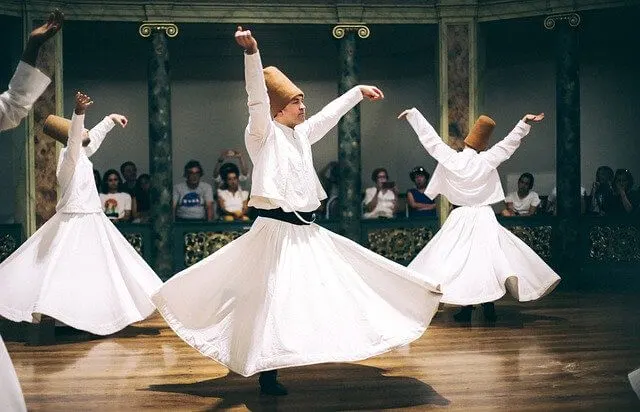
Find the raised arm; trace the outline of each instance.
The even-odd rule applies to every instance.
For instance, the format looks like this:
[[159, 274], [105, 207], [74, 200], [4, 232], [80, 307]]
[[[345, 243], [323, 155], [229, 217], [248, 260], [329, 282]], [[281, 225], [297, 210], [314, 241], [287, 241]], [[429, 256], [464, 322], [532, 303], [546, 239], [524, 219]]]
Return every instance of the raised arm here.
[[384, 96], [381, 90], [374, 86], [363, 85], [359, 85], [354, 87], [327, 105], [319, 112], [310, 118], [305, 122], [303, 127], [307, 127], [309, 131], [309, 138], [311, 145], [322, 139], [338, 122], [342, 116], [343, 116], [356, 105], [365, 98], [374, 101], [383, 99]]
[[128, 121], [124, 116], [117, 114], [112, 114], [107, 116], [99, 123], [90, 130], [88, 134], [90, 139], [89, 143], [85, 149], [85, 152], [88, 157], [92, 156], [98, 149], [109, 131], [111, 131], [115, 124], [120, 124], [122, 128], [126, 127]]
[[0, 130], [5, 130], [13, 128], [17, 126], [23, 118], [27, 115], [33, 104], [44, 91], [50, 83], [50, 79], [37, 69], [21, 61], [18, 66], [14, 75], [9, 84], [8, 90], [0, 95]]
[[84, 128], [84, 120], [86, 108], [93, 103], [91, 98], [77, 91], [76, 96], [76, 104], [69, 132], [69, 137], [66, 148], [58, 172], [58, 178], [60, 186], [65, 186], [72, 177], [82, 149], [82, 144]]
[[40, 48], [45, 42], [56, 34], [62, 27], [64, 19], [64, 15], [59, 9], [55, 9], [49, 16], [47, 22], [35, 29], [31, 32], [21, 58], [22, 61], [33, 67], [36, 67], [36, 62]]
[[245, 135], [247, 142], [251, 141], [261, 143], [269, 134], [273, 125], [270, 112], [269, 100], [265, 83], [262, 64], [256, 40], [252, 35], [250, 30], [243, 31], [239, 25], [235, 34], [235, 39], [238, 45], [244, 49], [246, 91], [248, 96], [249, 121]]
[[17, 126], [23, 118], [27, 115], [33, 104], [49, 85], [50, 79], [36, 68], [36, 61], [40, 47], [50, 38], [62, 28], [63, 13], [56, 9], [50, 15], [48, 21], [31, 32], [19, 64], [14, 75], [9, 84], [8, 90], [0, 95], [0, 130], [6, 130]]
[[435, 130], [419, 111], [415, 108], [405, 110], [405, 111], [398, 116], [399, 119], [405, 117], [418, 136], [420, 142], [431, 156], [446, 168], [452, 168], [455, 164], [455, 160], [457, 152], [442, 141], [442, 140]]
[[514, 128], [504, 139], [497, 143], [488, 150], [479, 154], [489, 163], [492, 168], [496, 168], [503, 162], [511, 157], [520, 144], [521, 139], [525, 137], [529, 133], [531, 126], [528, 122], [538, 123], [544, 119], [544, 112], [538, 115], [526, 114], [517, 124]]

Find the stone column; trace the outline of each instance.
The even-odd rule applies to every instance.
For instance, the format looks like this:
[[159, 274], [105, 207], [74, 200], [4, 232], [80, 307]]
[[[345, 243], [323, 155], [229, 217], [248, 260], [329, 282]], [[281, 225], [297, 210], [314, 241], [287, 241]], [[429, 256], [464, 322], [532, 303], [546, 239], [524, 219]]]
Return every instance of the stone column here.
[[[453, 139], [464, 139], [476, 117], [477, 87], [477, 43], [476, 39], [477, 23], [474, 19], [449, 21], [444, 19], [439, 22], [439, 89], [441, 113], [440, 122], [440, 135], [444, 141], [448, 143]], [[445, 221], [449, 213], [449, 202], [441, 195], [439, 206], [439, 213], [441, 224]]]
[[[57, 187], [56, 172], [59, 144], [53, 139], [45, 135], [42, 130], [44, 122], [49, 114], [63, 115], [62, 70], [62, 31], [43, 44], [40, 48], [37, 60], [36, 67], [51, 78], [51, 83], [38, 100], [34, 103], [32, 111], [24, 121], [26, 136], [23, 153], [18, 161], [24, 168], [20, 167], [20, 174], [17, 189], [17, 203], [22, 209], [16, 212], [21, 214], [17, 220], [23, 223], [25, 237], [29, 236], [55, 214], [55, 207], [57, 203]], [[34, 27], [43, 23], [39, 20], [31, 20], [27, 12], [24, 18], [25, 25], [24, 36], [25, 42]]]
[[172, 209], [172, 157], [171, 124], [171, 92], [168, 41], [168, 37], [174, 37], [179, 33], [176, 24], [164, 22], [144, 22], [139, 29], [140, 35], [150, 39], [150, 50], [148, 64], [149, 155], [149, 160], [151, 180], [151, 206], [152, 238], [153, 242], [152, 255], [153, 268], [162, 280], [166, 280], [173, 274]]
[[544, 21], [544, 27], [555, 32], [556, 58], [556, 114], [557, 118], [556, 141], [557, 216], [558, 220], [554, 230], [553, 247], [553, 255], [559, 271], [571, 284], [575, 269], [579, 267], [580, 259], [580, 218], [581, 214], [580, 167], [580, 106], [578, 28], [581, 16], [575, 13], [548, 16]]
[[[338, 141], [339, 177], [339, 195], [340, 215], [339, 232], [350, 239], [361, 243], [361, 229], [360, 225], [361, 211], [361, 139], [360, 106], [359, 104], [343, 116], [338, 123]], [[338, 24], [333, 29], [333, 37], [340, 40], [340, 50], [339, 61], [340, 69], [339, 94], [341, 95], [359, 83], [357, 56], [357, 36], [364, 39], [368, 37], [370, 33], [368, 28], [361, 24]]]

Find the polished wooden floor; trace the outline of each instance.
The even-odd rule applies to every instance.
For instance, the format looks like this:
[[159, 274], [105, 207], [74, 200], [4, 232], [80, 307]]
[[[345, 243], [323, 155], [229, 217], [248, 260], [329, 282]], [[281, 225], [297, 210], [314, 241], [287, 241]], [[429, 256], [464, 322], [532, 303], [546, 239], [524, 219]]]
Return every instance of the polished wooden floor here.
[[556, 292], [540, 301], [526, 304], [503, 298], [497, 305], [499, 319], [495, 326], [483, 324], [479, 307], [470, 326], [460, 326], [452, 321], [453, 307], [442, 308], [423, 337], [410, 345], [363, 362], [344, 364], [327, 364], [281, 370], [280, 377], [292, 392], [284, 398], [259, 396], [256, 379], [238, 376], [198, 353], [174, 335], [158, 314], [111, 337], [99, 338], [68, 329], [57, 330], [57, 345], [31, 346], [10, 340], [6, 342], [21, 382], [29, 411], [57, 411], [217, 410], [288, 411], [326, 410], [437, 409], [465, 411], [580, 410], [607, 411], [640, 411], [640, 402], [628, 384], [627, 373], [640, 366], [640, 298], [639, 294]]

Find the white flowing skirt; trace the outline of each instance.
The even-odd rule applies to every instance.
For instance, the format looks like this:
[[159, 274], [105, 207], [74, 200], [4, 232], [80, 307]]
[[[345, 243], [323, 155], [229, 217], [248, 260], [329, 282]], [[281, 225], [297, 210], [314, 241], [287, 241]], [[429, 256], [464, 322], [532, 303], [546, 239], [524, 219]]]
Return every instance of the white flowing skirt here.
[[528, 301], [537, 299], [552, 291], [561, 279], [535, 252], [516, 236], [499, 224], [490, 205], [479, 207], [460, 207], [453, 210], [439, 231], [408, 266], [440, 284], [443, 292], [442, 302], [459, 305], [469, 305], [495, 301], [505, 295], [507, 289], [518, 301]]
[[261, 371], [326, 362], [337, 362], [361, 360], [409, 343], [422, 335], [436, 312], [441, 295], [436, 284], [401, 265], [386, 259], [351, 241], [317, 225], [295, 225], [260, 216], [255, 222], [250, 231], [200, 262], [176, 275], [165, 283], [153, 299], [160, 312], [178, 335], [201, 353], [219, 362], [238, 374], [249, 376]]
[[72, 327], [100, 335], [108, 335], [149, 316], [155, 309], [149, 297], [163, 284], [159, 278], [103, 213], [80, 214], [69, 214], [57, 213], [0, 265], [0, 315], [16, 322], [32, 322], [42, 314], [50, 316]]
[[22, 391], [14, 368], [6, 348], [0, 336], [0, 411], [6, 411], [17, 412], [26, 411], [26, 407]]

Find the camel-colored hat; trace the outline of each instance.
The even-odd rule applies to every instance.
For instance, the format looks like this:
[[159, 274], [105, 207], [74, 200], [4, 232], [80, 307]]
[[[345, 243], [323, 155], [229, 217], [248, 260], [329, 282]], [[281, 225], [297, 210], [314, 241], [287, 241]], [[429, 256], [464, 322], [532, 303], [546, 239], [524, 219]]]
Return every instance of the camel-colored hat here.
[[270, 109], [272, 117], [273, 118], [291, 102], [291, 100], [297, 96], [304, 96], [303, 92], [285, 75], [276, 67], [270, 66], [263, 69], [264, 76], [270, 103]]
[[[43, 127], [43, 132], [50, 137], [57, 141], [66, 146], [68, 141], [69, 133], [71, 126], [71, 120], [55, 115], [49, 115], [45, 121]], [[86, 146], [90, 140], [87, 139], [87, 136], [84, 136], [83, 142], [83, 146]], [[89, 130], [85, 128], [84, 130], [85, 134], [89, 132]]]
[[46, 119], [43, 126], [43, 132], [50, 137], [63, 144], [66, 145], [69, 136], [69, 132], [71, 125], [71, 120], [55, 115], [49, 115]]
[[476, 121], [464, 141], [464, 143], [471, 147], [477, 151], [482, 151], [487, 149], [490, 137], [496, 125], [495, 121], [489, 117], [482, 114]]

